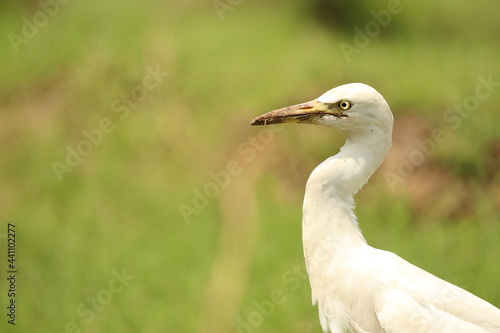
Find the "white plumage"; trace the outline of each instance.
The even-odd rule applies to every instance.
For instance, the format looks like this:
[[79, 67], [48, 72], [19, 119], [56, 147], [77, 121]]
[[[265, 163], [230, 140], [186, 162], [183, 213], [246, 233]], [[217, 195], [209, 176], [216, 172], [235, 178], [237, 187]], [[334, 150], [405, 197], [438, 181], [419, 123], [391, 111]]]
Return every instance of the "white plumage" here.
[[353, 197], [384, 160], [392, 141], [393, 116], [385, 99], [372, 87], [359, 83], [353, 83], [334, 88], [313, 101], [269, 112], [254, 119], [251, 125], [263, 125], [288, 122], [319, 124], [341, 129], [346, 133], [346, 142], [338, 154], [329, 158], [314, 169], [307, 182], [303, 208], [303, 243], [307, 269], [311, 285], [313, 304], [317, 304], [322, 329], [334, 333], [350, 332], [363, 333], [424, 333], [491, 332], [500, 333], [500, 310], [484, 300], [409, 263], [393, 253], [373, 248], [367, 244], [358, 226], [353, 210], [354, 202]]

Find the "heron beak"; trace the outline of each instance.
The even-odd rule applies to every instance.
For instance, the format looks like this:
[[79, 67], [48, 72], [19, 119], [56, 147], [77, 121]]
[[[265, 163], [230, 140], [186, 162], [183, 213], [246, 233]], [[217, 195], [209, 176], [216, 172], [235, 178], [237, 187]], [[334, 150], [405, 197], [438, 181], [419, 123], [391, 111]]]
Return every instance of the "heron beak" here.
[[307, 102], [275, 110], [262, 115], [255, 118], [251, 121], [251, 125], [266, 125], [282, 123], [312, 123], [312, 120], [324, 115], [331, 115], [339, 117], [343, 117], [345, 115], [336, 108], [330, 108], [330, 104], [323, 103], [316, 100]]

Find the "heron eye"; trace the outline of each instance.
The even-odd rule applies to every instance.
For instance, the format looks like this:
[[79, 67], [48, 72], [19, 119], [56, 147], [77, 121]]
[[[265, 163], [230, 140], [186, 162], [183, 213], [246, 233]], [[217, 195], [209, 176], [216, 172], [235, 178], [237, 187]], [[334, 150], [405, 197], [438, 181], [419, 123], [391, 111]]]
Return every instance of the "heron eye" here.
[[336, 105], [339, 105], [337, 106], [343, 110], [347, 110], [351, 108], [352, 104], [349, 100], [342, 100]]

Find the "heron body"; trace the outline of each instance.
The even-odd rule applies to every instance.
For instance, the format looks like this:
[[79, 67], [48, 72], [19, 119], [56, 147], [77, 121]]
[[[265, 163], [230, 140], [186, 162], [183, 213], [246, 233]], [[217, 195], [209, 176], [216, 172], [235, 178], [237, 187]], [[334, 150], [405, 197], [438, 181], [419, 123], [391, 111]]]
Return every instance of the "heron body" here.
[[372, 87], [359, 83], [351, 83], [332, 89], [315, 100], [269, 112], [254, 119], [251, 125], [264, 125], [291, 122], [325, 125], [343, 130], [346, 135], [346, 142], [338, 154], [329, 158], [314, 169], [307, 182], [303, 207], [303, 244], [307, 270], [311, 286], [313, 303], [318, 305], [321, 326], [325, 332], [340, 333], [344, 332], [361, 333], [415, 333], [419, 332], [436, 333], [481, 333], [491, 332], [500, 333], [500, 310], [484, 300], [413, 265], [393, 253], [373, 248], [368, 245], [361, 232], [353, 212], [354, 202], [353, 197], [382, 163], [391, 146], [392, 138], [393, 116], [385, 99]]

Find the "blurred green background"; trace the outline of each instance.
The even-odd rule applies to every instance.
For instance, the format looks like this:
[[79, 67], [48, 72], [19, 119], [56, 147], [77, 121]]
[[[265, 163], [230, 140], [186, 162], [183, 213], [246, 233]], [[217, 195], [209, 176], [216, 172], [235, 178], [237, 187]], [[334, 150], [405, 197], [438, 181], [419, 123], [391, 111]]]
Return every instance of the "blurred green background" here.
[[[344, 139], [341, 133], [313, 126], [251, 127], [248, 121], [263, 112], [315, 98], [332, 87], [349, 82], [365, 82], [382, 92], [395, 114], [394, 146], [385, 163], [358, 195], [356, 212], [367, 241], [373, 246], [393, 251], [411, 262], [500, 306], [499, 268], [500, 242], [500, 122], [499, 1], [474, 1], [310, 1], [116, 1], [0, 1], [1, 46], [0, 51], [0, 270], [1, 331], [25, 332], [320, 332], [316, 309], [311, 306], [309, 283], [304, 273], [301, 243], [301, 204], [306, 179], [315, 166], [338, 151]], [[7, 223], [17, 226], [17, 319], [15, 327], [7, 324]], [[445, 136], [437, 141], [431, 135], [437, 130]]]

